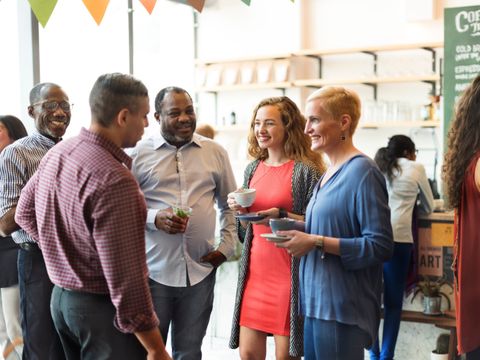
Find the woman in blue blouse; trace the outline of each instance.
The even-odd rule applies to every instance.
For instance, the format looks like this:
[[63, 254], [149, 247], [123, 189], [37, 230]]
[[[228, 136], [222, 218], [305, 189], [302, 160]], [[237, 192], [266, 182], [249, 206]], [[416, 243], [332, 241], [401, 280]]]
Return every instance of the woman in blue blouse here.
[[299, 229], [303, 226], [305, 232], [297, 230], [281, 232], [281, 234], [291, 236], [290, 240], [277, 245], [286, 248], [292, 256], [302, 257], [300, 267], [300, 312], [305, 317], [304, 334], [305, 360], [359, 360], [364, 358], [364, 348], [370, 348], [376, 339], [380, 318], [380, 305], [382, 286], [382, 264], [393, 255], [393, 241], [387, 190], [384, 177], [374, 162], [354, 147], [352, 139], [360, 117], [360, 101], [358, 95], [351, 91], [340, 87], [327, 87], [316, 91], [307, 99], [306, 110], [307, 122], [305, 132], [311, 137], [313, 150], [325, 152], [329, 159], [330, 166], [317, 185], [307, 208], [305, 223], [298, 223]]

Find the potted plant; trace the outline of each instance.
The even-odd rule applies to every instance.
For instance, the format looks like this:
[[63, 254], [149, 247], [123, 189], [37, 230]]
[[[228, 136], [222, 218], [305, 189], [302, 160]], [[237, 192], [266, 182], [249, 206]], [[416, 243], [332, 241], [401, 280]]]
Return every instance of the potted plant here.
[[431, 360], [447, 360], [448, 358], [449, 347], [450, 335], [447, 333], [441, 333], [437, 338], [436, 345], [436, 349], [432, 351], [431, 356]]
[[449, 286], [452, 290], [451, 295], [453, 292], [453, 288], [451, 284], [443, 277], [435, 279], [431, 277], [427, 276], [423, 276], [421, 281], [418, 282], [413, 296], [411, 301], [412, 303], [418, 293], [422, 293], [423, 297], [423, 301], [424, 309], [423, 313], [427, 315], [441, 315], [441, 304], [442, 296], [447, 302], [447, 309], [450, 310], [451, 306], [450, 300], [448, 295], [441, 290], [441, 286], [445, 285]]

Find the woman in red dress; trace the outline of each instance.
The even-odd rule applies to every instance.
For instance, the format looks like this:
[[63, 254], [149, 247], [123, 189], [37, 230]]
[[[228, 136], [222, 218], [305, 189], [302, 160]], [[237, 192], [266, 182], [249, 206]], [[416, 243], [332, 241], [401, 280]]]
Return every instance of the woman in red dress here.
[[249, 208], [244, 208], [237, 204], [233, 196], [229, 196], [228, 203], [239, 214], [252, 213], [263, 216], [263, 220], [252, 222], [243, 221], [239, 215], [238, 226], [239, 238], [244, 244], [240, 265], [239, 277], [230, 344], [232, 348], [240, 347], [240, 355], [242, 359], [266, 359], [266, 337], [270, 334], [274, 335], [276, 359], [292, 359], [301, 358], [303, 351], [303, 325], [298, 313], [298, 259], [294, 259], [285, 251], [261, 236], [272, 232], [268, 224], [270, 218], [286, 217], [303, 220], [306, 207], [314, 187], [325, 167], [321, 155], [310, 150], [310, 141], [304, 133], [305, 120], [295, 103], [287, 97], [276, 97], [263, 100], [254, 110], [249, 136], [249, 154], [255, 160], [246, 167], [243, 187], [256, 189], [256, 200]]
[[456, 314], [458, 341], [458, 352], [466, 354], [466, 360], [480, 359], [480, 332], [477, 327], [480, 322], [480, 311], [478, 305], [480, 301], [480, 289], [478, 278], [480, 271], [480, 233], [478, 229], [478, 222], [480, 218], [480, 74], [466, 90], [458, 102], [454, 118], [448, 136], [448, 150], [445, 156], [443, 175], [448, 202], [455, 210], [455, 258], [454, 263]]

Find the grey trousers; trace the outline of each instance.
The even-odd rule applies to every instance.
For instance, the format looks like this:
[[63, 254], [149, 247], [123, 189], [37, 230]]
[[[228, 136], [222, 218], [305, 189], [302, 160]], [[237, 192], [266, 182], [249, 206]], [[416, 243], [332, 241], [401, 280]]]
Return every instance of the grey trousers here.
[[134, 334], [124, 334], [114, 327], [114, 317], [116, 311], [108, 295], [100, 295], [67, 290], [54, 285], [51, 301], [51, 309], [52, 317], [66, 355], [66, 360], [102, 360], [107, 359], [124, 360], [146, 359], [146, 352]]

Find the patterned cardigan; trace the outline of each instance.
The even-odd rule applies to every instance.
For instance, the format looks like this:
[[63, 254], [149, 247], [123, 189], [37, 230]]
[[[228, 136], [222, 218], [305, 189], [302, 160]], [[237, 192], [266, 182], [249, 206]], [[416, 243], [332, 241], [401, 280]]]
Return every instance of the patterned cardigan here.
[[[237, 219], [237, 230], [239, 238], [243, 243], [243, 248], [240, 260], [238, 281], [237, 288], [229, 347], [234, 349], [239, 346], [239, 342], [240, 324], [239, 326], [241, 304], [245, 288], [250, 259], [250, 254], [253, 236], [253, 230], [250, 222], [245, 230]], [[315, 186], [321, 174], [318, 170], [309, 165], [296, 161], [295, 160], [292, 177], [293, 214], [305, 214], [306, 208]], [[303, 355], [303, 319], [299, 314], [298, 304], [299, 268], [299, 258], [292, 258], [291, 279], [290, 312], [290, 339], [289, 350], [290, 356], [299, 357]], [[256, 159], [246, 167], [244, 175], [244, 182], [243, 186], [247, 188], [260, 161]]]

